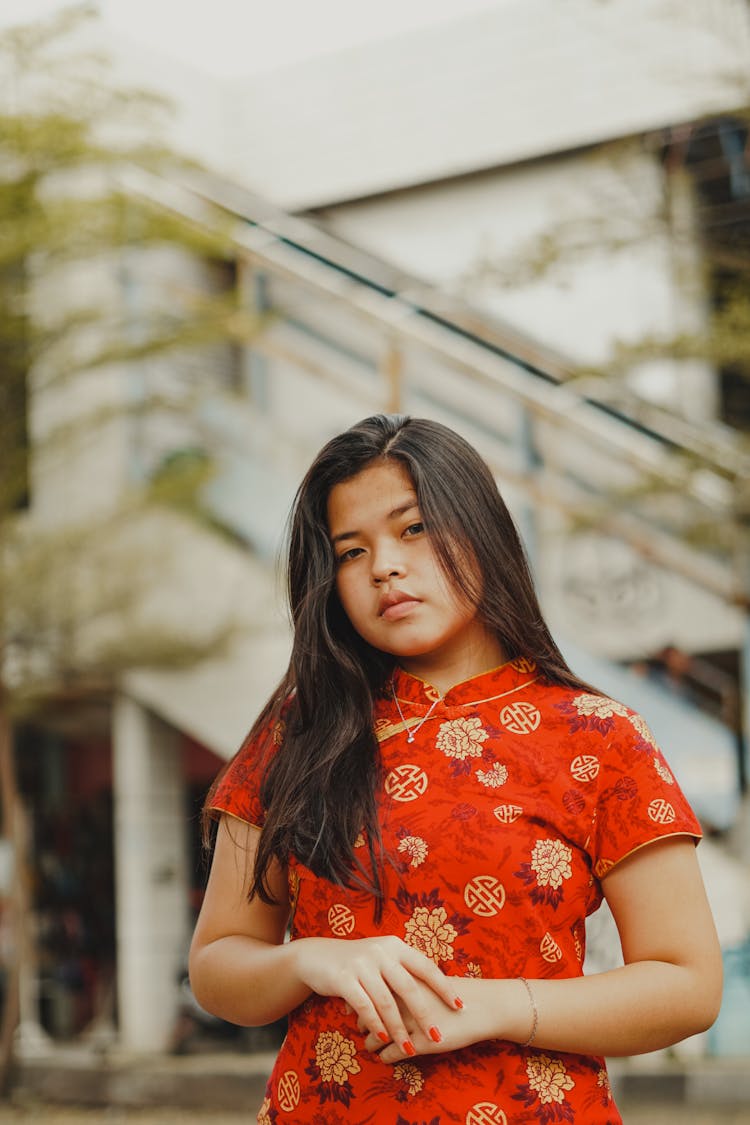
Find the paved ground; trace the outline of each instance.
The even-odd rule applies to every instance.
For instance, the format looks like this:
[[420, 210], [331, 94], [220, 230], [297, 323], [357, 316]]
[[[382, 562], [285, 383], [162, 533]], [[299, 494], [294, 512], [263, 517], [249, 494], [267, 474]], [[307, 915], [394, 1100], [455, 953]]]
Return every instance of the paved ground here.
[[[45, 1107], [38, 1104], [21, 1107], [4, 1106], [0, 1103], [0, 1125], [94, 1125], [251, 1125], [255, 1116], [250, 1112], [223, 1112], [210, 1113], [180, 1109], [127, 1110], [123, 1109], [82, 1109]], [[735, 1110], [712, 1108], [693, 1109], [685, 1106], [673, 1107], [655, 1104], [636, 1107], [621, 1106], [625, 1125], [750, 1125], [750, 1106]]]

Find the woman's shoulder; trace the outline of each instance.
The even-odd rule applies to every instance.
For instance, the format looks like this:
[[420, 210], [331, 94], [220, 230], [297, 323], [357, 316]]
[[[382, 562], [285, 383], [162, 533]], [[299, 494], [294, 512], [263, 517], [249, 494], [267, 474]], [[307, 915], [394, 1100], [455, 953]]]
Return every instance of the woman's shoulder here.
[[226, 812], [250, 823], [262, 824], [263, 814], [260, 793], [266, 767], [283, 744], [289, 716], [289, 709], [292, 697], [288, 696], [280, 708], [274, 707], [253, 726], [234, 755], [219, 773], [208, 796], [207, 807], [215, 813]]

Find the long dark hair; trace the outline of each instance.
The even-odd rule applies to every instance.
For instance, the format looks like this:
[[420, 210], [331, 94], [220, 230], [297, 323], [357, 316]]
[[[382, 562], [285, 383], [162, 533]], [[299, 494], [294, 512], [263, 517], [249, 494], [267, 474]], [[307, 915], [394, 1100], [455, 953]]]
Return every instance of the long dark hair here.
[[[248, 736], [267, 757], [260, 795], [266, 813], [249, 893], [273, 903], [268, 881], [269, 866], [274, 858], [285, 865], [292, 855], [316, 874], [340, 885], [356, 886], [382, 899], [383, 850], [377, 815], [380, 756], [373, 730], [373, 705], [392, 672], [394, 659], [364, 642], [351, 625], [337, 597], [335, 556], [328, 533], [327, 508], [331, 490], [376, 462], [392, 460], [404, 466], [413, 482], [422, 519], [438, 560], [452, 588], [478, 608], [478, 619], [499, 641], [508, 660], [522, 656], [535, 660], [543, 676], [557, 684], [593, 690], [570, 671], [542, 618], [523, 544], [487, 465], [469, 443], [441, 423], [399, 415], [377, 415], [364, 420], [328, 442], [316, 458], [298, 490], [290, 519], [288, 541], [288, 595], [295, 632], [288, 670]], [[362, 864], [353, 846], [361, 832], [366, 840], [370, 863]], [[273, 747], [269, 730], [283, 731]]]

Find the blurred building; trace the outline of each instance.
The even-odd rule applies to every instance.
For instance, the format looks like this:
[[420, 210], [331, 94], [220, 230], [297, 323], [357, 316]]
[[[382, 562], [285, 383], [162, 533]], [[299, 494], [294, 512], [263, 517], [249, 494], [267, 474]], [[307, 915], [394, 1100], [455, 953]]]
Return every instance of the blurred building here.
[[[489, 460], [527, 540], [549, 621], [577, 672], [644, 713], [712, 837], [736, 831], [747, 760], [741, 716], [748, 677], [746, 498], [750, 405], [732, 366], [638, 352], [638, 344], [700, 332], [733, 265], [728, 253], [718, 274], [703, 270], [706, 243], [749, 244], [750, 184], [746, 119], [750, 30], [746, 6], [732, 0], [671, 4], [649, 0], [527, 0], [222, 87], [163, 65], [163, 82], [185, 93], [175, 133], [210, 162], [210, 174], [177, 184], [129, 174], [128, 191], [207, 224], [229, 217], [234, 259], [219, 266], [171, 254], [138, 254], [77, 281], [128, 309], [132, 331], [153, 304], [167, 304], [184, 278], [205, 291], [234, 288], [260, 325], [250, 345], [215, 350], [210, 357], [152, 360], [83, 376], [61, 402], [51, 391], [31, 395], [30, 517], [40, 529], [109, 518], [134, 482], [156, 480], [188, 457], [205, 456], [215, 470], [201, 497], [212, 520], [199, 524], [181, 513], [141, 515], [116, 543], [119, 557], [148, 558], [147, 580], [128, 609], [127, 629], [166, 631], [187, 620], [200, 638], [232, 625], [225, 647], [186, 668], [124, 670], [116, 686], [80, 698], [59, 693], [44, 718], [23, 727], [23, 786], [36, 818], [39, 1010], [45, 1030], [60, 1038], [92, 1029], [116, 1014], [119, 1042], [132, 1050], [159, 1050], [170, 1045], [179, 1003], [179, 983], [203, 877], [198, 856], [197, 811], [211, 777], [236, 748], [284, 667], [289, 640], [273, 564], [293, 492], [313, 454], [328, 437], [368, 413], [397, 410], [438, 418], [464, 433]], [[726, 849], [707, 846], [707, 876], [732, 973], [745, 973], [750, 908], [740, 889], [747, 874]], [[93, 421], [61, 466], [41, 440], [63, 411]], [[734, 1008], [706, 1049], [750, 1039], [747, 1010]], [[102, 421], [94, 409], [104, 399], [128, 408]], [[144, 59], [120, 56], [124, 71], [145, 67]], [[162, 405], [132, 410], [157, 389]], [[617, 378], [602, 375], [619, 358]]]

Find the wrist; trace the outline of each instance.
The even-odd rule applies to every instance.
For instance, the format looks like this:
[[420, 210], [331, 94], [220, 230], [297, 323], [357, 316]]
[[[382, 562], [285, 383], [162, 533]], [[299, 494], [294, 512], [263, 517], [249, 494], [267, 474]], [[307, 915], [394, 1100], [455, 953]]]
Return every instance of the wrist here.
[[539, 1015], [535, 990], [530, 982], [524, 977], [519, 977], [518, 981], [523, 986], [528, 998], [531, 1018], [531, 1022], [528, 1035], [520, 1044], [524, 1047], [528, 1047], [532, 1045], [536, 1037], [538, 1027]]
[[[539, 1019], [538, 999], [533, 981], [529, 982], [534, 1000], [533, 1006], [523, 978], [503, 978], [494, 980], [466, 980], [462, 982], [461, 988], [476, 1015], [477, 1021], [481, 1023], [481, 1038], [492, 1039], [501, 1039], [527, 1046], [533, 1029], [536, 1038], [536, 1029]], [[476, 1000], [473, 994], [473, 985], [478, 985]]]

